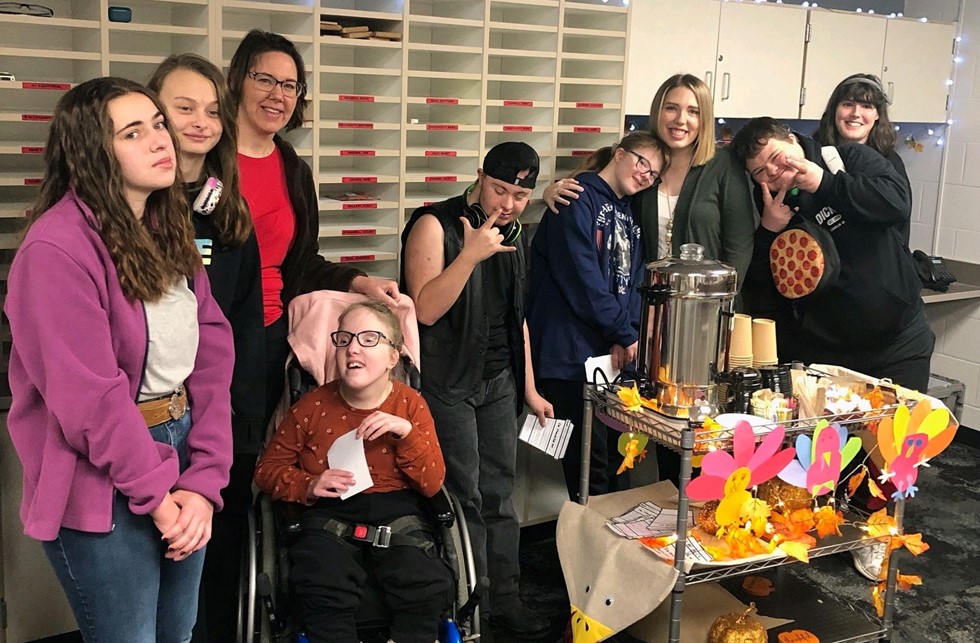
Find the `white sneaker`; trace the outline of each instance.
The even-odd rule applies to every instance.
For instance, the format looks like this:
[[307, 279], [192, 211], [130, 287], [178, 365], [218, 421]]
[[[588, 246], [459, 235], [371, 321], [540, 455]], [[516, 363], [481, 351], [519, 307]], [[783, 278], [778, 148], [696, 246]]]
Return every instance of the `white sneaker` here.
[[863, 548], [851, 550], [852, 555], [856, 569], [864, 577], [872, 581], [878, 581], [886, 551], [886, 542], [878, 541]]

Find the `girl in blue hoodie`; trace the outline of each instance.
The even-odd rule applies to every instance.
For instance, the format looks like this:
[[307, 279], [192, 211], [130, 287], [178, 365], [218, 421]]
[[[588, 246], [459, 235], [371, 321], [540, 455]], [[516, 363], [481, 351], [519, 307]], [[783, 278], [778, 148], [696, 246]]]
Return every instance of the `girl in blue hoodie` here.
[[[630, 205], [632, 195], [659, 182], [661, 173], [667, 168], [670, 153], [664, 144], [648, 133], [636, 132], [625, 137], [614, 147], [601, 149], [591, 156], [584, 171], [575, 178], [584, 189], [578, 199], [559, 207], [559, 216], [543, 217], [531, 244], [530, 287], [527, 322], [538, 391], [554, 404], [555, 416], [581, 424], [584, 410], [582, 387], [586, 379], [584, 364], [589, 357], [611, 354], [614, 369], [635, 361], [639, 331], [640, 297], [636, 289], [644, 275], [639, 221], [635, 220]], [[595, 420], [593, 426], [589, 494], [594, 495], [619, 489], [609, 470], [615, 458], [617, 436]], [[581, 438], [576, 425], [562, 463], [570, 498], [576, 498], [579, 485], [581, 461]]]

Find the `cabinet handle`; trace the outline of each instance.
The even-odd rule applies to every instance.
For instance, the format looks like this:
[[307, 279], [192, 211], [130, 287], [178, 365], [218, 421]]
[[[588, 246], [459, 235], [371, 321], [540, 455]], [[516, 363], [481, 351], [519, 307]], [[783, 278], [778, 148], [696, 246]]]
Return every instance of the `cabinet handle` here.
[[888, 104], [892, 104], [894, 101], [894, 82], [889, 81], [887, 84], [888, 88]]
[[713, 71], [705, 71], [705, 82], [709, 90], [709, 93], [713, 94], [714, 90], [713, 83]]
[[728, 72], [723, 73], [722, 92], [722, 100], [728, 100], [730, 97], [730, 73]]

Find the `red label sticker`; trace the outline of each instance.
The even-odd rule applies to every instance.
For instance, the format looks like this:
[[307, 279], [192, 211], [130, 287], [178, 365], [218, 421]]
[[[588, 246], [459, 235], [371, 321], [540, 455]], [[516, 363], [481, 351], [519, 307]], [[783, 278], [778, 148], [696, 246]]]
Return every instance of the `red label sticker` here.
[[52, 115], [48, 114], [22, 114], [21, 117], [22, 121], [37, 122], [50, 122], [52, 119]]
[[23, 185], [28, 186], [40, 185], [44, 179], [41, 178], [25, 178]]
[[347, 129], [374, 129], [374, 123], [357, 122], [338, 122], [338, 128]]
[[340, 153], [341, 156], [370, 156], [372, 157], [376, 155], [375, 150], [341, 150]]
[[571, 156], [575, 157], [586, 156], [590, 156], [593, 152], [589, 150], [571, 150]]
[[503, 100], [503, 106], [510, 107], [533, 107], [533, 101], [521, 100]]
[[532, 126], [526, 125], [504, 125], [502, 129], [505, 132], [532, 132]]
[[342, 177], [341, 182], [344, 183], [377, 183], [379, 179], [375, 176], [364, 176], [362, 177]]
[[433, 131], [458, 131], [460, 125], [454, 124], [426, 124], [426, 130]]
[[375, 102], [375, 97], [371, 95], [340, 94], [338, 97], [338, 101], [351, 102]]
[[377, 203], [370, 202], [368, 203], [344, 203], [342, 207], [343, 210], [366, 209], [377, 209]]
[[70, 83], [42, 82], [22, 82], [22, 89], [56, 90], [69, 90], [71, 87]]
[[601, 127], [588, 126], [590, 127], [573, 127], [573, 133], [597, 133], [601, 132]]
[[425, 182], [457, 182], [457, 176], [450, 176], [426, 176], [424, 179]]
[[429, 97], [426, 97], [426, 104], [437, 104], [458, 105], [460, 99], [455, 98]]
[[349, 262], [368, 261], [372, 261], [375, 259], [375, 255], [371, 254], [366, 255], [349, 255], [340, 257], [340, 263]]
[[454, 150], [426, 150], [424, 155], [428, 157], [453, 157], [457, 156], [457, 152]]
[[42, 154], [44, 150], [44, 147], [32, 146], [25, 146], [21, 148], [21, 153], [26, 154]]
[[341, 236], [363, 236], [376, 235], [377, 233], [376, 229], [346, 229], [342, 231]]
[[604, 104], [600, 102], [576, 102], [575, 106], [578, 108], [596, 109], [600, 109], [604, 107]]

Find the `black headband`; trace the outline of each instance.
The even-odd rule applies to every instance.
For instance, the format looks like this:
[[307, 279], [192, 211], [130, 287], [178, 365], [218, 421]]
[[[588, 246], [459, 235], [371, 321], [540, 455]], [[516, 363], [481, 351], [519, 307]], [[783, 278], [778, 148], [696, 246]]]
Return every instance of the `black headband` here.
[[882, 95], [886, 105], [890, 105], [891, 101], [884, 89], [880, 81], [876, 79], [858, 76], [847, 79], [841, 83], [841, 87], [845, 87], [849, 85], [862, 84], [870, 86]]

